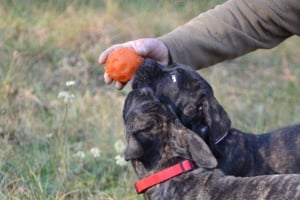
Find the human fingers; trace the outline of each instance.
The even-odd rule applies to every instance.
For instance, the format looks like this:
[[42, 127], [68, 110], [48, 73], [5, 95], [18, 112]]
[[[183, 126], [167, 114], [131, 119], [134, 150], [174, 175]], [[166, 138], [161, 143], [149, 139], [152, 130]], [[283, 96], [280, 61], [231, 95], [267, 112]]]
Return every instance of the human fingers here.
[[[106, 84], [110, 84], [114, 81], [105, 71], [104, 75], [104, 79]], [[126, 84], [127, 83], [123, 83], [116, 81], [115, 86], [118, 90], [122, 90]]]
[[155, 38], [142, 38], [144, 39], [140, 39], [132, 41], [131, 42], [130, 46], [140, 55], [145, 58], [150, 58], [160, 63], [160, 64], [167, 65], [169, 62], [169, 57], [168, 50], [165, 44], [161, 41]]
[[126, 83], [122, 83], [118, 81], [116, 81], [115, 86], [118, 90], [121, 90], [125, 87]]
[[100, 55], [98, 60], [99, 64], [105, 64], [106, 60], [108, 56], [112, 51], [120, 46], [119, 43], [118, 45], [114, 45], [104, 50]]
[[111, 84], [113, 81], [113, 79], [109, 76], [107, 72], [105, 72], [104, 75], [104, 80], [106, 84]]

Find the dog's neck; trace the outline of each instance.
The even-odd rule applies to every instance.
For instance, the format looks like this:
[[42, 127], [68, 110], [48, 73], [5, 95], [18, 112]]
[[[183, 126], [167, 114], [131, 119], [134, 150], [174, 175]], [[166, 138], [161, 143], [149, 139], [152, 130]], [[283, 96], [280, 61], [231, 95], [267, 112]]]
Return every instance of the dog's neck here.
[[147, 167], [146, 166], [143, 162], [144, 161], [137, 160], [133, 160], [132, 163], [134, 169], [135, 169], [137, 176], [141, 179], [145, 177], [158, 172], [171, 166], [181, 162], [186, 159], [180, 157], [176, 157], [178, 156], [167, 159], [160, 159], [155, 166]]
[[185, 160], [181, 162], [180, 162], [169, 167], [160, 171], [145, 177], [142, 179], [136, 182], [135, 186], [137, 193], [142, 193], [146, 190], [156, 185], [169, 180], [173, 178], [191, 170], [195, 168], [195, 164], [191, 161], [189, 160]]
[[[164, 143], [163, 147], [158, 151], [160, 155], [156, 155], [152, 157], [149, 157], [143, 161], [144, 160], [136, 160], [132, 161], [133, 166], [140, 180], [136, 185], [137, 192], [141, 193], [140, 192], [152, 187], [152, 186], [171, 179], [174, 177], [179, 175], [194, 168], [195, 166], [191, 160], [190, 156], [186, 154], [185, 150], [178, 148], [180, 147], [175, 148], [173, 143], [174, 141], [170, 139], [167, 139], [168, 142]], [[179, 133], [175, 133], [173, 138], [178, 137]], [[154, 157], [159, 158], [159, 160], [153, 159]], [[176, 130], [174, 126], [171, 130]], [[153, 164], [149, 166], [149, 162]], [[185, 167], [181, 164], [184, 163]], [[155, 181], [153, 182], [153, 178]]]

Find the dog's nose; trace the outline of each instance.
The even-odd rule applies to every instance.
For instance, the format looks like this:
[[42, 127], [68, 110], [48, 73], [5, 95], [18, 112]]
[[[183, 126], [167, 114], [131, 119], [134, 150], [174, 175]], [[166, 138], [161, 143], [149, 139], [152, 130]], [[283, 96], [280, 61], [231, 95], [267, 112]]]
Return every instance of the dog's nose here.
[[145, 59], [144, 63], [141, 65], [138, 71], [141, 73], [148, 73], [150, 75], [154, 75], [163, 71], [165, 67], [165, 66], [162, 65], [151, 59]]
[[159, 79], [162, 75], [166, 67], [162, 65], [151, 59], [145, 59], [144, 63], [142, 64], [136, 72], [133, 78], [132, 85], [132, 89], [136, 89], [147, 86], [150, 87], [151, 87], [152, 83]]

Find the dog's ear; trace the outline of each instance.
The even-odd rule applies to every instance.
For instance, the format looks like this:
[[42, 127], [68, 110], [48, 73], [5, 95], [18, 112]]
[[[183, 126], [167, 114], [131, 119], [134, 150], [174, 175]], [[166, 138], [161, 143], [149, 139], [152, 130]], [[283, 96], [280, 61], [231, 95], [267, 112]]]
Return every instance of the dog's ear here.
[[172, 149], [175, 149], [177, 156], [193, 160], [197, 166], [204, 168], [215, 168], [217, 165], [217, 161], [216, 159], [210, 150], [208, 146], [201, 137], [194, 132], [187, 128], [177, 119], [176, 119], [174, 125], [175, 123], [175, 127], [172, 130], [172, 138], [175, 140], [172, 140], [173, 144]]
[[216, 158], [215, 158], [207, 145], [202, 139], [201, 137], [196, 134], [192, 132], [189, 133], [184, 135], [187, 137], [188, 149], [193, 161], [194, 161], [197, 166], [205, 168], [214, 168], [217, 166], [217, 162]]
[[224, 139], [228, 132], [230, 128], [231, 124], [231, 122], [225, 110], [224, 109], [212, 95], [211, 98], [208, 99], [203, 102], [203, 111], [205, 119], [206, 122], [210, 130], [210, 134], [209, 136], [216, 145], [218, 143]]
[[134, 138], [132, 137], [131, 136], [128, 140], [128, 144], [125, 150], [124, 155], [126, 161], [127, 161], [140, 158], [141, 157], [144, 155], [144, 150], [140, 143]]

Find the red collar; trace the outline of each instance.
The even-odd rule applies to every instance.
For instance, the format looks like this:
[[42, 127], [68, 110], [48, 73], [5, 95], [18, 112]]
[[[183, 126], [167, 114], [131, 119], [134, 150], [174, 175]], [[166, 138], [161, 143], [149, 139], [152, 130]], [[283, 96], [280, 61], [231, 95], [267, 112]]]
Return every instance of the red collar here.
[[142, 193], [147, 189], [155, 185], [163, 182], [174, 177], [179, 175], [183, 173], [191, 170], [194, 169], [195, 166], [193, 162], [189, 160], [185, 160], [181, 162], [165, 169], [163, 170], [148, 176], [140, 180], [135, 183], [135, 188], [138, 194]]

